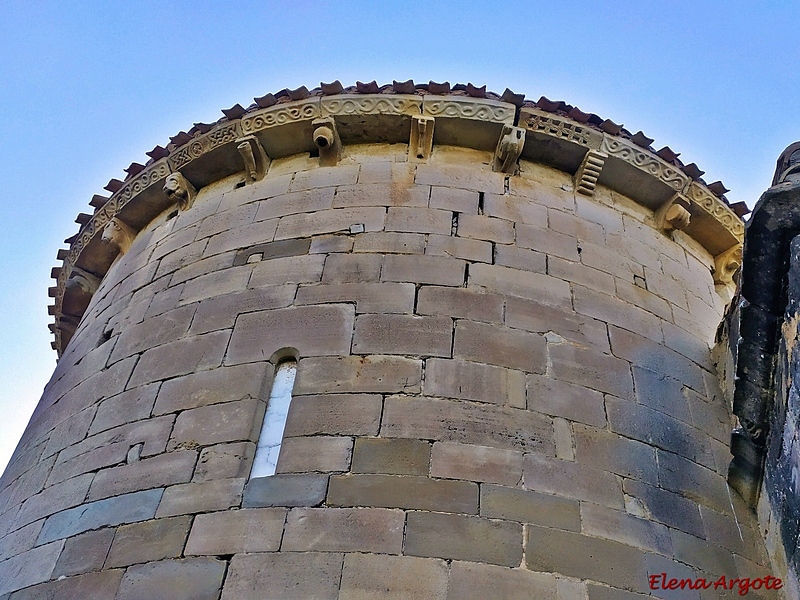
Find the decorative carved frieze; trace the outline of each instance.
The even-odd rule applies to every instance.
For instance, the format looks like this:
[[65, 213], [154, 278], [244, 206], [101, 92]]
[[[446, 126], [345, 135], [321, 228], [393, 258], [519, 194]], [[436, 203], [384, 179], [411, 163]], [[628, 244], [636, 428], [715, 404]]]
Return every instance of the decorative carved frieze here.
[[400, 115], [416, 115], [421, 113], [423, 101], [421, 97], [414, 95], [338, 95], [340, 96], [325, 97], [320, 100], [320, 116], [347, 115], [383, 114]]
[[136, 234], [133, 229], [119, 218], [114, 217], [106, 224], [103, 230], [101, 240], [103, 243], [118, 250], [120, 254], [125, 254], [130, 248]]
[[655, 218], [656, 226], [663, 231], [681, 230], [685, 229], [689, 226], [691, 219], [691, 201], [681, 194], [675, 194], [671, 199], [666, 202], [656, 211]]
[[248, 185], [264, 178], [270, 163], [270, 160], [262, 146], [255, 136], [246, 136], [236, 140], [237, 149], [244, 162], [245, 181]]
[[598, 148], [602, 134], [593, 130], [589, 127], [568, 119], [560, 118], [551, 114], [524, 108], [520, 112], [520, 119], [519, 124], [530, 131], [563, 139], [592, 148]]
[[162, 160], [155, 163], [148, 168], [142, 171], [130, 180], [125, 182], [124, 186], [114, 194], [117, 199], [122, 199], [124, 204], [140, 192], [154, 184], [164, 179], [169, 175], [170, 171], [169, 167], [166, 161]]
[[246, 115], [240, 120], [243, 134], [250, 134], [273, 127], [287, 124], [298, 121], [305, 121], [320, 118], [320, 98], [314, 97], [305, 100], [276, 105]]
[[693, 202], [693, 206], [698, 208], [712, 217], [724, 226], [737, 241], [742, 242], [744, 238], [744, 222], [720, 199], [714, 195], [704, 187], [694, 182], [688, 187], [688, 196]]
[[314, 128], [313, 135], [313, 140], [319, 152], [319, 162], [320, 166], [335, 166], [341, 158], [342, 145], [337, 130], [334, 118], [328, 117], [312, 120], [312, 127]]
[[589, 150], [584, 157], [574, 177], [574, 187], [576, 192], [590, 197], [594, 195], [597, 182], [606, 160], [607, 155], [595, 150]]
[[493, 165], [493, 171], [511, 174], [515, 172], [518, 159], [523, 149], [525, 141], [525, 130], [522, 128], [508, 125], [504, 125], [502, 132], [495, 151]]
[[180, 173], [177, 172], [169, 175], [166, 179], [163, 190], [169, 199], [177, 203], [179, 210], [185, 211], [191, 208], [197, 193], [193, 185]]
[[212, 150], [225, 144], [235, 142], [241, 135], [242, 126], [240, 120], [229, 122], [221, 123], [206, 133], [188, 142], [171, 153], [167, 160], [172, 171], [177, 171], [193, 160]]
[[601, 150], [611, 156], [624, 161], [658, 179], [676, 191], [680, 192], [684, 191], [691, 180], [677, 168], [660, 159], [653, 154], [621, 138], [604, 135], [601, 144]]
[[435, 121], [434, 117], [415, 115], [412, 118], [408, 154], [409, 161], [414, 162], [427, 161], [430, 157], [432, 150]]
[[424, 96], [422, 108], [423, 115], [435, 117], [454, 118], [476, 120], [513, 125], [517, 108], [512, 104], [493, 100], [454, 96], [449, 97], [433, 96]]

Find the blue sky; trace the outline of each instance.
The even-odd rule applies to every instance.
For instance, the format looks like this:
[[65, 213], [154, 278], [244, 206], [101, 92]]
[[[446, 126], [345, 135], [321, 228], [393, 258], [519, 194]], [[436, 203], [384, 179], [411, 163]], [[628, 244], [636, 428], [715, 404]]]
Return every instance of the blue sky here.
[[793, 2], [614, 1], [508, 2], [237, 2], [172, 1], [102, 2], [0, 0], [0, 215], [5, 233], [0, 238], [0, 287], [3, 303], [0, 321], [0, 470], [4, 467], [55, 365], [47, 314], [49, 274], [62, 240], [77, 232], [76, 214], [89, 211], [88, 200], [133, 161], [146, 162], [145, 152], [196, 122], [212, 122], [236, 102], [248, 106], [254, 96], [338, 79], [345, 85], [376, 79], [381, 84], [396, 80], [471, 82], [501, 93], [507, 87], [534, 100], [542, 96], [567, 102], [655, 138], [655, 148], [668, 144], [686, 163], [697, 162], [709, 182], [720, 179], [730, 188], [729, 199], [753, 204], [770, 182], [776, 158], [789, 143], [800, 140], [800, 49], [796, 34], [800, 4]]

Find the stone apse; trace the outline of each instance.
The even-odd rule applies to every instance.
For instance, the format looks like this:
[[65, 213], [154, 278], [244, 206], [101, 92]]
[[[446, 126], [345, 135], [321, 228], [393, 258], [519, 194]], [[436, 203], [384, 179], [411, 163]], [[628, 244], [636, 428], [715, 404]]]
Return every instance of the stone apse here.
[[[734, 276], [742, 262], [745, 206], [727, 204], [721, 182], [706, 184], [697, 165], [684, 165], [669, 147], [655, 151], [648, 137], [568, 104], [465, 85], [408, 82], [285, 90], [224, 111], [221, 120], [182, 131], [107, 185], [110, 196], [94, 196], [53, 272], [53, 330], [59, 363], [0, 483], [0, 598], [216, 599], [361, 598], [607, 600], [740, 597], [743, 579], [751, 597], [781, 598], [789, 587], [781, 544], [768, 544], [756, 515], [758, 472], [732, 467], [731, 432], [741, 424], [733, 413], [734, 355], [722, 317], [738, 303]], [[734, 589], [665, 589], [672, 581], [721, 580]], [[749, 465], [751, 443], [743, 433], [734, 465]]]

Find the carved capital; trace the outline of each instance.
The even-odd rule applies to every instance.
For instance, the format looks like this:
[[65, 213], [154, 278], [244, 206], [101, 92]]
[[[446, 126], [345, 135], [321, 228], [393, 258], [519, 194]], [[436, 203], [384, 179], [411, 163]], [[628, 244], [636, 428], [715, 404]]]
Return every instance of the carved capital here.
[[508, 125], [504, 125], [495, 151], [492, 171], [515, 174], [517, 161], [522, 152], [525, 141], [525, 130], [522, 128]]
[[103, 230], [101, 241], [109, 246], [118, 250], [120, 254], [125, 254], [129, 249], [136, 235], [133, 229], [119, 218], [114, 217], [106, 224]]
[[675, 194], [672, 198], [662, 205], [658, 210], [655, 216], [656, 226], [663, 231], [668, 232], [675, 230], [684, 230], [689, 226], [691, 219], [691, 200], [681, 194]]
[[435, 121], [434, 117], [416, 115], [412, 116], [409, 146], [409, 162], [415, 162], [426, 161], [431, 157]]
[[249, 135], [236, 140], [237, 149], [244, 162], [245, 182], [249, 184], [262, 180], [266, 174], [270, 161], [263, 147], [255, 136]]
[[177, 172], [169, 175], [166, 179], [163, 190], [170, 200], [175, 201], [178, 205], [179, 210], [184, 211], [190, 209], [192, 205], [197, 193], [195, 188], [181, 173]]
[[320, 166], [335, 166], [341, 158], [342, 146], [336, 126], [335, 121], [333, 117], [319, 118], [312, 121], [313, 133], [313, 140], [319, 152], [319, 162]]
[[594, 150], [589, 150], [586, 154], [574, 177], [574, 186], [577, 193], [588, 196], [593, 196], [595, 191], [597, 181], [604, 166], [607, 155], [601, 152]]

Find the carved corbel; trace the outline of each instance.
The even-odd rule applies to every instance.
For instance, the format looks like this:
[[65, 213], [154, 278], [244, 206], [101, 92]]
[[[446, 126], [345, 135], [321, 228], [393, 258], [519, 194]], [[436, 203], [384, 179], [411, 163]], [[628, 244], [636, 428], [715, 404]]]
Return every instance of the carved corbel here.
[[184, 211], [188, 210], [192, 205], [197, 194], [195, 187], [180, 173], [177, 172], [169, 174], [166, 178], [163, 190], [169, 199], [177, 203], [179, 210]]
[[312, 121], [312, 127], [314, 127], [313, 140], [319, 151], [319, 162], [320, 166], [335, 166], [339, 161], [341, 157], [342, 145], [337, 130], [334, 118], [320, 118]]
[[656, 226], [664, 232], [669, 232], [675, 230], [682, 230], [689, 226], [691, 218], [691, 200], [680, 194], [675, 194], [672, 198], [659, 208], [655, 215]]
[[99, 286], [101, 279], [95, 275], [77, 267], [73, 266], [66, 284], [67, 289], [79, 290], [83, 294], [91, 296], [96, 292]]
[[516, 163], [523, 149], [525, 141], [525, 130], [519, 127], [504, 125], [495, 151], [493, 165], [493, 171], [513, 174], [516, 169]]
[[589, 150], [584, 157], [574, 177], [574, 187], [576, 192], [590, 197], [594, 195], [596, 184], [608, 155], [604, 153], [594, 150]]
[[726, 286], [734, 283], [733, 277], [742, 264], [742, 258], [743, 244], [737, 244], [714, 257], [715, 268], [713, 276], [715, 285], [722, 285]]
[[133, 229], [119, 218], [113, 217], [105, 226], [102, 234], [101, 241], [109, 246], [118, 250], [120, 254], [125, 254], [129, 249], [134, 239], [136, 234]]
[[409, 144], [409, 161], [414, 162], [426, 161], [431, 157], [435, 121], [434, 117], [416, 115], [412, 115], [411, 128]]
[[244, 163], [245, 183], [251, 184], [261, 180], [266, 174], [270, 161], [262, 145], [255, 136], [246, 136], [236, 140], [236, 145]]

